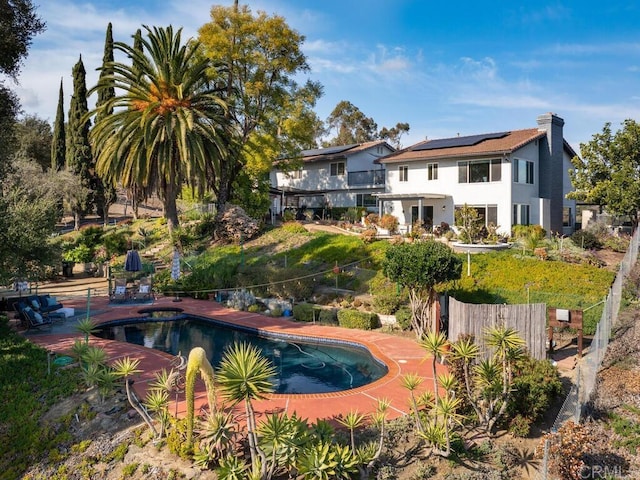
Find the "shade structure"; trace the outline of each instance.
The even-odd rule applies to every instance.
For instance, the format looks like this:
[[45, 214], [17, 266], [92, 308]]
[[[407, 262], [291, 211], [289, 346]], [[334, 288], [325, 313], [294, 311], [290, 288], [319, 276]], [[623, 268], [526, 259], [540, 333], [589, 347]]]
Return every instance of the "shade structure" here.
[[124, 269], [128, 272], [137, 272], [142, 270], [142, 264], [140, 256], [137, 250], [129, 250], [126, 255], [125, 261], [125, 265]]
[[180, 277], [181, 273], [180, 262], [180, 255], [178, 251], [179, 250], [174, 250], [172, 262], [171, 272], [171, 276], [172, 280], [177, 281]]

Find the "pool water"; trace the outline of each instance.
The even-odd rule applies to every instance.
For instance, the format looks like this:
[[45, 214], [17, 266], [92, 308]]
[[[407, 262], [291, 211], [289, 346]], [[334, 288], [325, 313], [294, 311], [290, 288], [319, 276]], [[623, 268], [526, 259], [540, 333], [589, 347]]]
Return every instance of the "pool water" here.
[[285, 335], [260, 335], [255, 332], [233, 328], [220, 323], [200, 318], [184, 315], [172, 320], [155, 321], [135, 320], [100, 327], [96, 333], [98, 337], [128, 342], [164, 351], [174, 355], [180, 354], [187, 356], [192, 348], [198, 346], [204, 348], [214, 369], [218, 366], [226, 348], [236, 342], [249, 342], [259, 348], [264, 356], [270, 360], [277, 373], [272, 379], [276, 393], [291, 394], [326, 393], [353, 389], [376, 381], [387, 373], [387, 367], [375, 358], [365, 348], [341, 342], [333, 342], [322, 339], [316, 340]]

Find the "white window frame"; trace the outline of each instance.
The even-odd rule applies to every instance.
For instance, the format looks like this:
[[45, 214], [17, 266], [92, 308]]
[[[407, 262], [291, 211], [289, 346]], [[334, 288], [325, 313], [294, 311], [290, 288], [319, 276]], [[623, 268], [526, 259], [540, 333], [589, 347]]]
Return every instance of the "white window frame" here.
[[344, 176], [346, 171], [346, 167], [345, 162], [335, 162], [330, 164], [330, 176]]
[[427, 180], [430, 181], [434, 181], [438, 180], [438, 164], [439, 163], [436, 162], [432, 163], [427, 163], [426, 167], [427, 171]]
[[409, 169], [407, 165], [401, 165], [398, 167], [399, 177], [399, 182], [408, 182], [408, 173]]

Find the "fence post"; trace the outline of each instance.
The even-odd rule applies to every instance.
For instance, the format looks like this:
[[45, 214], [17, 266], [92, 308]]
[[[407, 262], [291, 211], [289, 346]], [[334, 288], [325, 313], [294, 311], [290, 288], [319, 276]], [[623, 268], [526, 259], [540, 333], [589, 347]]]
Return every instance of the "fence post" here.
[[549, 453], [550, 439], [546, 439], [544, 444], [543, 465], [542, 463], [541, 479], [543, 480], [547, 480], [548, 478], [548, 466], [549, 460], [548, 462]]

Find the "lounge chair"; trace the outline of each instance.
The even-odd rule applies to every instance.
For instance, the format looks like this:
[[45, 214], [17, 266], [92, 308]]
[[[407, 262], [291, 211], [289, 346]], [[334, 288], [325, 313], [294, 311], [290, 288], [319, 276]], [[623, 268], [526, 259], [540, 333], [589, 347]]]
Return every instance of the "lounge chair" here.
[[48, 315], [44, 315], [40, 313], [35, 311], [29, 306], [24, 306], [19, 312], [24, 318], [27, 328], [40, 328], [45, 326], [52, 327], [52, 319]]
[[125, 302], [128, 298], [128, 294], [126, 284], [126, 279], [120, 279], [116, 278], [115, 281], [114, 289], [111, 296], [111, 300], [115, 302]]
[[51, 297], [49, 294], [45, 295], [35, 296], [35, 295], [27, 297], [29, 304], [33, 310], [42, 314], [49, 314], [63, 308], [63, 305], [57, 301], [56, 297]]
[[142, 277], [139, 282], [139, 285], [135, 296], [137, 300], [147, 300], [153, 298], [152, 287], [150, 279], [147, 277]]

